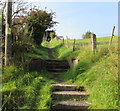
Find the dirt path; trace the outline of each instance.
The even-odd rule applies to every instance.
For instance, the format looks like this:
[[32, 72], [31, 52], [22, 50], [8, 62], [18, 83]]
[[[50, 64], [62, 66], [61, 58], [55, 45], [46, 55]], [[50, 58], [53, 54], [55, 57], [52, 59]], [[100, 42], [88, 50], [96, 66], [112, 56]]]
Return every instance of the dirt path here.
[[47, 47], [48, 53], [48, 55], [50, 59], [55, 59], [55, 58], [52, 53], [52, 48], [50, 48], [50, 43], [48, 43], [48, 49]]
[[51, 78], [51, 79], [56, 81], [59, 84], [52, 84], [53, 88], [52, 97], [52, 102], [50, 111], [56, 111], [67, 110], [71, 110], [71, 109], [75, 111], [79, 111], [78, 110], [82, 111], [87, 110], [88, 106], [89, 108], [90, 102], [89, 104], [86, 100], [88, 96], [89, 96], [85, 90], [83, 92], [81, 91], [75, 90], [77, 89], [77, 85], [75, 85], [65, 84], [64, 78], [63, 74], [70, 68], [69, 64], [67, 60], [56, 60], [54, 56], [53, 57], [52, 48], [50, 48], [50, 44], [49, 42], [47, 47], [48, 53], [48, 55], [50, 59], [51, 60], [46, 60], [47, 64], [46, 62], [46, 67], [49, 72], [50, 72]]

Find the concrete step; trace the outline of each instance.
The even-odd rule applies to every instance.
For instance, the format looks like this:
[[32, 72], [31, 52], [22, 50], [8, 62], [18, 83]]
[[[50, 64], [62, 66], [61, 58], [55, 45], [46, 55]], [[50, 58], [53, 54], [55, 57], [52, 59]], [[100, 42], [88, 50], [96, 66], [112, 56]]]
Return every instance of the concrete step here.
[[63, 60], [46, 60], [46, 62], [67, 62], [69, 61]]
[[54, 71], [59, 70], [57, 71], [62, 70], [68, 70], [70, 68], [62, 68], [58, 67], [56, 68], [52, 67], [54, 68], [50, 67], [46, 67], [47, 70], [56, 70]]
[[78, 85], [74, 85], [64, 84], [52, 84], [54, 92], [55, 91], [75, 91], [77, 86]]
[[52, 96], [53, 100], [60, 100], [58, 101], [62, 100], [75, 99], [84, 100], [88, 98], [86, 97], [90, 96], [85, 92], [71, 91], [56, 91], [52, 93]]
[[62, 110], [62, 111], [66, 109], [71, 111], [72, 108], [74, 111], [77, 109], [79, 110], [77, 111], [82, 111], [83, 108], [84, 110], [85, 111], [85, 108], [86, 110], [89, 106], [91, 104], [85, 101], [79, 101], [81, 102], [75, 101], [56, 101], [58, 102], [54, 102], [52, 106], [53, 111], [54, 109], [58, 109], [58, 111]]
[[47, 69], [47, 71], [52, 72], [65, 72], [69, 69]]
[[45, 64], [46, 66], [51, 65], [58, 65], [61, 66], [59, 65], [63, 66], [61, 65], [67, 66], [70, 64], [66, 63], [53, 62], [48, 63], [46, 62]]
[[69, 65], [68, 61], [64, 60], [46, 60], [46, 65], [64, 65], [62, 64], [66, 65]]
[[69, 69], [71, 67], [68, 65], [56, 65], [52, 64], [54, 65], [49, 64], [51, 65], [46, 65], [46, 68], [57, 68], [55, 69], [59, 68], [63, 69], [61, 68], [65, 69]]

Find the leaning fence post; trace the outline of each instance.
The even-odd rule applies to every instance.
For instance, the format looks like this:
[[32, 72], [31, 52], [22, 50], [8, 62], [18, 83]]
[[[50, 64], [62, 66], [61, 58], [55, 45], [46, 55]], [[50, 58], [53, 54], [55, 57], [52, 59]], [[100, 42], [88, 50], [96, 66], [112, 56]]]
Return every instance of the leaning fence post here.
[[112, 35], [110, 39], [109, 45], [113, 44], [112, 43], [113, 37], [114, 36], [115, 26], [113, 26], [112, 31]]
[[91, 34], [91, 38], [92, 50], [92, 51], [96, 52], [95, 51], [97, 48], [96, 39], [96, 35], [95, 34]]
[[76, 39], [74, 39], [73, 47], [73, 51], [75, 51], [75, 47]]

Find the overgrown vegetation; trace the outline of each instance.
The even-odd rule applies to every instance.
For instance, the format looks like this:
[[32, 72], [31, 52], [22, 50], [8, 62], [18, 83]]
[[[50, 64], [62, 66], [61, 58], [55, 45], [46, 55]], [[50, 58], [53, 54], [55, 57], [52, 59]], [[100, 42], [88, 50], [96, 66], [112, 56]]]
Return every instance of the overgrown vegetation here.
[[[80, 86], [85, 86], [85, 87], [90, 95], [88, 99], [88, 101], [92, 103], [92, 105], [88, 108], [93, 109], [117, 109], [118, 107], [118, 85], [118, 53], [118, 49], [116, 41], [112, 46], [108, 47], [108, 44], [104, 45], [104, 44], [99, 47], [95, 55], [93, 53], [90, 46], [81, 47], [80, 50], [77, 49], [73, 52], [71, 47], [67, 48], [62, 42], [62, 41], [53, 40], [49, 43], [53, 51], [54, 56], [58, 59], [62, 59], [69, 60], [77, 58], [81, 59], [80, 60], [77, 65], [76, 65], [67, 72], [66, 73], [62, 75], [66, 83], [73, 84], [77, 84]], [[52, 75], [46, 72], [41, 73], [35, 72], [24, 72], [22, 68], [18, 68], [14, 66], [9, 66], [4, 69], [3, 78], [2, 76], [3, 83], [2, 90], [1, 90], [3, 94], [3, 109], [7, 109], [6, 110], [14, 108], [19, 109], [50, 109], [51, 99], [51, 91], [52, 89], [50, 85], [51, 83], [55, 83], [56, 82], [50, 79]], [[25, 55], [31, 58], [38, 57], [36, 58], [49, 59], [48, 55], [47, 48], [43, 47], [44, 46], [48, 47], [48, 42], [43, 42], [42, 45], [44, 45], [37, 48], [34, 48], [33, 52], [27, 54]], [[106, 42], [110, 39], [98, 38], [98, 42], [102, 41]]]
[[[47, 72], [44, 71], [40, 73], [36, 72], [25, 72], [23, 68], [25, 64], [29, 62], [32, 58], [49, 59], [48, 53], [48, 49], [45, 47], [48, 47], [48, 42], [42, 42], [42, 40], [46, 30], [52, 28], [57, 22], [53, 21], [54, 13], [50, 11], [50, 13], [45, 10], [42, 10], [34, 8], [30, 9], [28, 4], [18, 1], [15, 8], [16, 2], [13, 3], [13, 16], [9, 13], [5, 15], [6, 10], [5, 7], [5, 3], [0, 4], [2, 7], [2, 12], [3, 18], [0, 17], [1, 22], [0, 23], [1, 28], [2, 26], [3, 48], [3, 58], [4, 58], [5, 48], [5, 25], [7, 16], [11, 16], [10, 19], [12, 19], [12, 27], [9, 28], [9, 32], [8, 34], [12, 35], [12, 41], [7, 44], [8, 48], [12, 44], [12, 50], [7, 50], [11, 53], [6, 60], [8, 59], [12, 61], [8, 66], [3, 68], [3, 75], [0, 75], [2, 81], [2, 85], [0, 90], [2, 93], [3, 98], [2, 101], [2, 110], [7, 111], [17, 109], [29, 109], [27, 110], [34, 109], [50, 109], [51, 101], [51, 91], [52, 89], [50, 84], [56, 82], [51, 79], [51, 75]], [[114, 37], [114, 44], [108, 47], [109, 37], [103, 38], [97, 38], [98, 49], [94, 55], [92, 51], [90, 45], [91, 44], [90, 37], [91, 32], [87, 32], [83, 37], [88, 39], [76, 40], [76, 47], [74, 53], [72, 48], [73, 40], [65, 40], [64, 43], [60, 40], [54, 40], [50, 41], [50, 47], [52, 48], [54, 57], [58, 59], [62, 59], [70, 61], [76, 59], [76, 58], [80, 59], [77, 65], [72, 64], [73, 67], [67, 72], [63, 75], [66, 83], [72, 84], [76, 84], [85, 86], [90, 95], [88, 99], [92, 104], [89, 109], [118, 109], [118, 86], [117, 88], [118, 82], [118, 56], [117, 37]], [[56, 33], [53, 31], [49, 36], [54, 39]], [[12, 10], [12, 4], [11, 7]], [[1, 10], [0, 13], [1, 15]], [[41, 44], [42, 43], [42, 47]]]
[[2, 78], [3, 84], [2, 82], [2, 87], [1, 91], [3, 95], [3, 103], [2, 107], [3, 111], [6, 110], [23, 109], [48, 109], [50, 108], [51, 98], [51, 88], [50, 84], [55, 81], [53, 81], [48, 78], [51, 76], [46, 73], [31, 72], [25, 73], [22, 68], [18, 68], [14, 66], [8, 66], [10, 67], [6, 67], [4, 70]]
[[[1, 100], [3, 101], [2, 108], [3, 111], [7, 111], [17, 109], [48, 109], [50, 108], [51, 100], [51, 88], [50, 84], [55, 81], [50, 80], [50, 75], [48, 75], [48, 72], [44, 72], [46, 71], [40, 73], [36, 72], [26, 72], [23, 67], [31, 61], [31, 59], [35, 58], [45, 59], [49, 59], [48, 54], [47, 48], [41, 46], [42, 39], [46, 29], [53, 27], [56, 22], [53, 21], [54, 14], [53, 11], [49, 12], [45, 9], [46, 10], [42, 10], [35, 8], [31, 8], [29, 4], [19, 0], [18, 1], [14, 1], [14, 4], [12, 1], [11, 9], [13, 8], [11, 17], [12, 21], [12, 27], [10, 27], [10, 30], [12, 35], [12, 39], [9, 43], [13, 46], [12, 47], [9, 51], [12, 53], [8, 59], [13, 62], [10, 62], [9, 66], [4, 67], [3, 68], [3, 73], [0, 77], [2, 80], [2, 86], [1, 90], [3, 99]], [[5, 30], [6, 16], [8, 16], [9, 15], [10, 16], [9, 12], [8, 15], [4, 12], [6, 12], [6, 3], [4, 2], [0, 2], [0, 4], [2, 7], [3, 17], [3, 21], [1, 20], [2, 18], [0, 17], [2, 24], [1, 24], [3, 28], [2, 27], [3, 45], [3, 57], [4, 59], [5, 48]], [[3, 66], [4, 66], [4, 60], [3, 61]]]

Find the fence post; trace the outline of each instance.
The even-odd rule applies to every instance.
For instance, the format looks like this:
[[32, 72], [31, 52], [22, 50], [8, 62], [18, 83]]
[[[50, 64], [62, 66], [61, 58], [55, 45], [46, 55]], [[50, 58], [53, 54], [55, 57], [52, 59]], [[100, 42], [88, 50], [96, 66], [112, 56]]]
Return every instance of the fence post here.
[[69, 48], [68, 37], [67, 35], [66, 37], [67, 41], [66, 39], [67, 45], [68, 49]]
[[63, 39], [63, 46], [64, 44], [64, 37]]
[[96, 39], [96, 35], [95, 34], [91, 34], [91, 38], [92, 50], [92, 51], [96, 52], [95, 51], [97, 48]]
[[113, 37], [114, 36], [115, 26], [113, 26], [112, 31], [112, 35], [110, 39], [109, 45], [113, 44], [112, 43]]
[[73, 53], [75, 50], [76, 39], [74, 39], [73, 48]]

